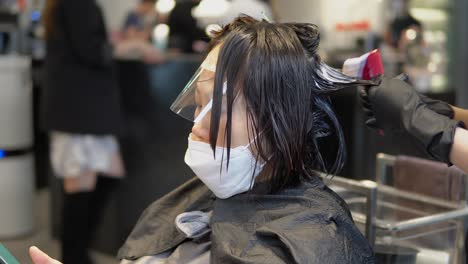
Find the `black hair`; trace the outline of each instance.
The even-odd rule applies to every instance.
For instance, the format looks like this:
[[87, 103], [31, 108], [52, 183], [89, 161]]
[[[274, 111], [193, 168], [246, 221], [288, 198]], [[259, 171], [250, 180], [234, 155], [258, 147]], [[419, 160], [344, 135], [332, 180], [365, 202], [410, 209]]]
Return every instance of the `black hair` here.
[[[224, 140], [227, 151], [227, 159], [229, 163], [231, 142], [232, 112], [234, 100], [240, 93], [246, 102], [249, 138], [253, 139], [253, 147], [257, 154], [257, 162], [267, 161], [262, 172], [267, 181], [272, 193], [294, 184], [317, 177], [317, 171], [337, 174], [343, 166], [346, 158], [346, 148], [342, 129], [330, 103], [329, 94], [336, 90], [367, 83], [345, 75], [321, 62], [317, 50], [320, 40], [319, 28], [313, 24], [301, 23], [274, 23], [256, 20], [248, 16], [241, 16], [217, 32], [212, 32], [214, 36], [210, 46], [221, 45], [216, 67], [210, 127], [210, 144], [214, 151], [218, 137], [223, 93], [223, 83], [227, 81], [226, 98], [227, 108], [226, 129], [224, 133]], [[339, 142], [335, 160], [330, 164], [322, 158], [320, 147], [320, 139], [335, 134]]]

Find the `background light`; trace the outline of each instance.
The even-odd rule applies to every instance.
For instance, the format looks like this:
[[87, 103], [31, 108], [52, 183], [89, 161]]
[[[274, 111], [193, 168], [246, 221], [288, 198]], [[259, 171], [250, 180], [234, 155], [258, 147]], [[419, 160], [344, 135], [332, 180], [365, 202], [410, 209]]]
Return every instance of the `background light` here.
[[411, 40], [415, 40], [417, 35], [416, 31], [413, 29], [409, 29], [406, 31], [406, 35], [407, 39]]
[[170, 30], [169, 26], [166, 24], [159, 24], [154, 28], [153, 33], [153, 38], [156, 40], [165, 40], [168, 38]]
[[427, 67], [428, 71], [432, 73], [435, 73], [437, 70], [437, 64], [433, 62], [430, 62]]
[[155, 6], [156, 10], [160, 13], [164, 13], [163, 14], [171, 12], [174, 8], [176, 4], [175, 0], [158, 0]]
[[199, 5], [192, 10], [192, 13], [194, 17], [199, 18], [214, 17], [218, 17], [222, 15], [228, 10], [230, 3], [225, 0], [202, 0]]

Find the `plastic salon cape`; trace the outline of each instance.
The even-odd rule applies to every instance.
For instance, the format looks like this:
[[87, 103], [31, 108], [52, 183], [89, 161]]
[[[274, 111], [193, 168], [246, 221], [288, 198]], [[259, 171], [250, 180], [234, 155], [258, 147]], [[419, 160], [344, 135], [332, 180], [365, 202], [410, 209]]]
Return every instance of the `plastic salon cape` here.
[[177, 247], [187, 239], [185, 235], [175, 227], [174, 220], [180, 213], [192, 211], [212, 211], [211, 224], [211, 242], [210, 263], [233, 263], [317, 263], [338, 264], [374, 263], [373, 252], [367, 241], [354, 224], [344, 201], [332, 191], [319, 179], [273, 194], [261, 194], [262, 185], [258, 183], [250, 193], [241, 194], [224, 200], [216, 198], [200, 180], [194, 178], [152, 204], [144, 211], [137, 224], [118, 254], [119, 259], [135, 260], [141, 257], [155, 255]]

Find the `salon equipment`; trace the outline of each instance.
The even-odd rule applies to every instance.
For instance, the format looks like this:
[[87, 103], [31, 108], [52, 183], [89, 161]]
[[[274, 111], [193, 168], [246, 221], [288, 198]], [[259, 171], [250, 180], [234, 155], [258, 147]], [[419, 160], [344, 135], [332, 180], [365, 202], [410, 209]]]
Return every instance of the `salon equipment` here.
[[34, 168], [32, 148], [33, 143], [32, 114], [32, 93], [29, 74], [30, 60], [24, 57], [10, 55], [8, 56], [0, 56], [0, 175], [0, 238], [9, 238], [23, 235], [32, 231], [34, 220], [33, 208], [34, 190]]
[[0, 54], [14, 53], [18, 47], [17, 43], [18, 39], [18, 35], [17, 33], [19, 29], [19, 18], [18, 14], [4, 8], [0, 7]]
[[[400, 169], [404, 166], [409, 166], [414, 160], [405, 163], [401, 158], [381, 154], [377, 155], [377, 182], [367, 180], [359, 181], [336, 177], [330, 178], [324, 175], [324, 181], [346, 201], [357, 225], [372, 245], [380, 245], [376, 249], [376, 254], [384, 246], [392, 250], [385, 255], [405, 256], [409, 255], [407, 247], [417, 251], [416, 263], [433, 264], [462, 263], [465, 232], [465, 221], [468, 215], [468, 208], [466, 203], [468, 182], [468, 176], [464, 174], [450, 171], [446, 165], [439, 163], [435, 166], [440, 165], [439, 169], [434, 169], [432, 161], [430, 165], [419, 159], [413, 168], [422, 167], [431, 168], [421, 175], [413, 169]], [[400, 260], [393, 263], [407, 263]], [[406, 171], [404, 175], [400, 170]], [[393, 174], [389, 172], [393, 169]]]
[[19, 263], [13, 255], [0, 243], [0, 264], [19, 264]]

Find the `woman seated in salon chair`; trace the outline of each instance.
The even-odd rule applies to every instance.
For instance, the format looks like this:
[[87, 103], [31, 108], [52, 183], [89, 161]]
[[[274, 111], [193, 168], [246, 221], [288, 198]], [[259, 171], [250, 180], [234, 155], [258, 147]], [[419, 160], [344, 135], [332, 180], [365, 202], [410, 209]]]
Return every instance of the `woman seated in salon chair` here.
[[[367, 82], [348, 77], [322, 63], [317, 53], [320, 37], [316, 25], [297, 23], [272, 23], [242, 16], [213, 34], [210, 51], [199, 69], [171, 107], [174, 112], [193, 122], [192, 132], [188, 137], [188, 148], [184, 160], [197, 176], [149, 206], [143, 213], [136, 226], [119, 252], [121, 263], [351, 263], [374, 263], [374, 255], [371, 247], [355, 225], [344, 201], [321, 181], [317, 172], [338, 173], [345, 159], [345, 145], [342, 129], [330, 105], [329, 96], [331, 92], [347, 87], [365, 84]], [[326, 148], [321, 139], [330, 136], [337, 137], [339, 147], [334, 161], [330, 162], [322, 159], [321, 151]], [[36, 264], [56, 263], [36, 248], [31, 248], [31, 256]]]

